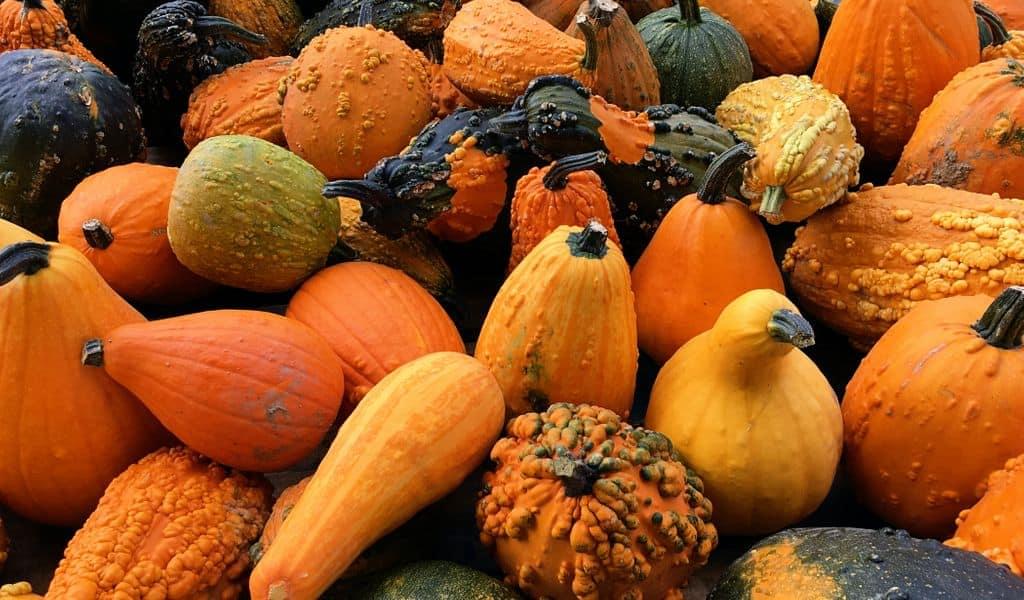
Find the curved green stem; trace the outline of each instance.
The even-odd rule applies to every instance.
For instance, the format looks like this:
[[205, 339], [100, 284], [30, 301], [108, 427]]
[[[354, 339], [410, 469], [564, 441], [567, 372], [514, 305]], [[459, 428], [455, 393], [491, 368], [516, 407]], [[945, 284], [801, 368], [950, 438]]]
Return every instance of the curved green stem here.
[[571, 232], [566, 240], [571, 252], [574, 256], [593, 259], [600, 259], [607, 255], [607, 249], [608, 229], [595, 219], [591, 219], [581, 232]]
[[265, 36], [252, 32], [229, 20], [222, 17], [206, 15], [196, 18], [194, 28], [199, 32], [206, 36], [223, 36], [234, 40], [256, 44], [265, 45], [269, 42]]
[[781, 211], [782, 205], [787, 198], [784, 188], [780, 186], [770, 186], [765, 189], [758, 213], [765, 217], [770, 223], [775, 224], [781, 222]]
[[4, 285], [20, 275], [32, 275], [49, 266], [50, 245], [44, 243], [25, 241], [9, 245], [0, 250], [0, 285]]
[[599, 47], [596, 30], [588, 18], [584, 15], [580, 15], [576, 20], [576, 25], [583, 34], [585, 43], [585, 53], [580, 63], [582, 69], [588, 71], [592, 71], [596, 69], [598, 61]]
[[1000, 46], [1012, 40], [1010, 34], [999, 15], [981, 2], [974, 1], [974, 13], [985, 22], [992, 31], [993, 35], [993, 46]]
[[86, 341], [83, 347], [81, 357], [81, 363], [86, 366], [101, 367], [104, 365], [104, 347], [101, 339], [95, 338]]
[[83, 234], [86, 241], [90, 247], [102, 250], [108, 248], [114, 240], [112, 232], [108, 226], [98, 219], [93, 218], [88, 220], [83, 223], [82, 228]]
[[591, 170], [598, 166], [606, 164], [607, 153], [600, 151], [587, 153], [565, 157], [553, 163], [543, 178], [543, 184], [548, 190], [557, 191], [565, 188], [568, 183], [569, 175], [580, 171]]
[[682, 22], [689, 24], [700, 24], [702, 21], [698, 0], [677, 0], [677, 4], [680, 11]]
[[718, 156], [710, 165], [696, 193], [699, 200], [706, 204], [718, 204], [726, 200], [726, 191], [730, 181], [734, 175], [744, 164], [756, 157], [755, 149], [748, 143], [742, 142], [730, 148]]
[[1014, 286], [1005, 290], [993, 301], [980, 319], [973, 325], [973, 329], [990, 345], [1002, 349], [1017, 349], [1024, 345], [1024, 302], [1024, 287]]
[[771, 338], [782, 343], [787, 343], [802, 349], [814, 345], [815, 341], [813, 329], [809, 322], [802, 315], [787, 309], [781, 309], [774, 312], [767, 325], [767, 329]]

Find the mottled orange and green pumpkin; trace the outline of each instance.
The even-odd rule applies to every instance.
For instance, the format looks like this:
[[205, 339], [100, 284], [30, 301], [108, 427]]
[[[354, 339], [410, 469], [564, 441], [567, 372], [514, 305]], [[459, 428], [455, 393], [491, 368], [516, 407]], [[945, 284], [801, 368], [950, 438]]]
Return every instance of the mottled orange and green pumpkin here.
[[633, 427], [612, 411], [591, 405], [555, 404], [543, 412], [524, 414], [508, 422], [505, 436], [490, 451], [495, 468], [484, 475], [484, 489], [475, 512], [483, 543], [490, 547], [508, 579], [533, 598], [600, 600], [620, 598], [682, 598], [680, 590], [690, 575], [706, 563], [719, 538], [712, 521], [712, 501], [704, 495], [701, 478], [678, 458], [669, 439], [656, 431]]
[[61, 51], [97, 65], [109, 74], [109, 69], [93, 55], [70, 29], [62, 9], [54, 0], [4, 0], [0, 5], [0, 52], [23, 49], [48, 49]]
[[755, 78], [786, 74], [803, 75], [813, 66], [819, 48], [819, 36], [818, 23], [814, 10], [806, 0], [760, 0], [754, 3], [743, 0], [700, 0], [700, 5], [708, 8], [731, 23], [743, 37], [749, 48]]
[[184, 447], [157, 451], [127, 469], [110, 484], [92, 515], [70, 541], [45, 597], [55, 600], [113, 600], [125, 597], [140, 598], [177, 598], [233, 600], [240, 596], [250, 564], [249, 547], [258, 537], [271, 509], [271, 487], [262, 477], [246, 475], [226, 469]]
[[956, 522], [957, 530], [953, 537], [945, 542], [948, 546], [979, 552], [995, 562], [1006, 566], [1016, 575], [1024, 575], [1024, 455], [1009, 460], [1003, 469], [992, 473], [988, 478], [983, 496], [979, 502], [959, 515]]

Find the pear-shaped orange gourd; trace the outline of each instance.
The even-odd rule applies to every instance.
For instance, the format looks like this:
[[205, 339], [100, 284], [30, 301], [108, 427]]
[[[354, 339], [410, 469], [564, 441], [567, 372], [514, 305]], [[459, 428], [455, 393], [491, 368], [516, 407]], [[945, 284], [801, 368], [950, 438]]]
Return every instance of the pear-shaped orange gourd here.
[[953, 538], [947, 541], [947, 545], [981, 553], [995, 562], [1006, 565], [1017, 575], [1024, 575], [1024, 454], [1007, 462], [1004, 469], [991, 474], [988, 479], [984, 496], [974, 507], [961, 513], [956, 521], [957, 530]]
[[741, 143], [720, 155], [710, 166], [698, 191], [681, 199], [668, 213], [632, 272], [632, 285], [635, 293], [639, 344], [642, 350], [661, 364], [689, 340], [712, 327], [723, 309], [736, 298], [753, 289], [771, 289], [782, 293], [784, 289], [782, 278], [773, 256], [769, 239], [759, 219], [741, 201], [726, 197], [725, 190], [735, 172], [755, 156], [750, 144]]

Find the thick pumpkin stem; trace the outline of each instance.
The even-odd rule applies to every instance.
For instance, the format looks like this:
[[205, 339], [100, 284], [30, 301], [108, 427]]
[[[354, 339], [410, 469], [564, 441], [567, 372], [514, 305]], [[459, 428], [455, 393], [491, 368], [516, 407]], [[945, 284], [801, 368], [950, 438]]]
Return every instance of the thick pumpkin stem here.
[[591, 219], [581, 232], [571, 232], [567, 239], [567, 243], [573, 256], [595, 259], [603, 258], [607, 253], [608, 229], [595, 219]]
[[714, 205], [722, 203], [727, 198], [726, 191], [730, 181], [737, 171], [747, 162], [756, 156], [756, 152], [750, 144], [743, 142], [730, 148], [718, 156], [710, 165], [697, 191], [697, 197], [702, 203]]
[[600, 478], [600, 472], [582, 460], [570, 457], [563, 456], [555, 459], [553, 463], [554, 474], [560, 479], [564, 487], [566, 497], [578, 497], [590, 494], [596, 481]]
[[814, 345], [815, 339], [812, 326], [802, 315], [787, 309], [781, 309], [774, 312], [767, 325], [767, 329], [771, 338], [777, 341], [790, 344], [801, 349]]
[[49, 266], [50, 246], [44, 243], [26, 241], [9, 245], [0, 250], [0, 285], [4, 285], [20, 275], [32, 275]]
[[680, 10], [682, 22], [688, 24], [698, 24], [702, 22], [698, 0], [677, 0], [677, 4]]
[[597, 66], [599, 50], [599, 44], [595, 28], [586, 15], [580, 15], [576, 20], [576, 25], [583, 34], [585, 43], [585, 53], [580, 63], [583, 70], [590, 71], [594, 71]]
[[362, 0], [358, 17], [357, 24], [360, 27], [364, 27], [373, 24], [374, 16], [374, 0]]
[[981, 2], [974, 1], [974, 11], [977, 16], [980, 17], [991, 30], [993, 35], [993, 46], [1000, 46], [1012, 40], [1010, 34], [998, 14], [993, 11]]
[[599, 151], [565, 157], [553, 163], [543, 178], [543, 184], [549, 190], [555, 191], [564, 189], [567, 185], [569, 176], [580, 171], [591, 170], [606, 163], [607, 159], [607, 153]]
[[112, 232], [108, 226], [98, 219], [89, 219], [83, 223], [82, 230], [86, 241], [90, 247], [102, 250], [108, 248], [114, 240]]
[[765, 190], [763, 194], [759, 212], [770, 224], [778, 224], [782, 222], [781, 208], [787, 197], [784, 188], [780, 186], [768, 186]]
[[83, 365], [95, 367], [102, 367], [104, 364], [104, 348], [102, 340], [94, 338], [85, 342], [82, 352], [81, 361]]
[[1005, 290], [994, 300], [981, 318], [973, 325], [973, 329], [991, 346], [1004, 349], [1017, 349], [1024, 346], [1024, 287], [1014, 286]]
[[345, 197], [360, 201], [362, 213], [360, 218], [378, 232], [392, 239], [396, 239], [412, 230], [424, 228], [432, 219], [451, 208], [450, 196], [444, 201], [432, 202], [428, 199], [417, 201], [399, 199], [388, 187], [368, 180], [339, 180], [328, 183], [323, 190], [323, 195], [328, 198]]
[[222, 36], [229, 39], [254, 44], [265, 45], [269, 42], [265, 36], [252, 32], [229, 20], [222, 17], [207, 15], [196, 18], [194, 27], [197, 32], [207, 37]]

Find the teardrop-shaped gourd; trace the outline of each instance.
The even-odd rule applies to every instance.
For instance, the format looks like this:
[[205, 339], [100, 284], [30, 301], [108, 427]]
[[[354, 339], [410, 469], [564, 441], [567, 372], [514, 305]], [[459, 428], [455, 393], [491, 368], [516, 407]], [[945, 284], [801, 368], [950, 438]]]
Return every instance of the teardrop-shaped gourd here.
[[[843, 401], [847, 470], [862, 503], [891, 524], [919, 536], [946, 537], [952, 532], [958, 512], [973, 505], [988, 475], [1024, 451], [1024, 398], [1019, 391], [1024, 372], [1024, 288], [1013, 286], [994, 299], [985, 295], [954, 297], [920, 304], [893, 325], [865, 357], [848, 385]], [[906, 443], [916, 439], [925, 443]]]
[[608, 230], [592, 219], [585, 227], [559, 226], [530, 252], [505, 281], [490, 307], [476, 345], [475, 356], [493, 372], [503, 392], [508, 412], [512, 415], [543, 410], [552, 403], [587, 403], [609, 409], [623, 417], [628, 416], [633, 401], [638, 355], [636, 336], [636, 317], [628, 267], [617, 245], [608, 242]]
[[241, 310], [215, 310], [150, 322], [119, 327], [87, 342], [82, 352], [82, 363], [102, 370], [138, 397], [172, 433], [193, 449], [222, 464], [246, 471], [273, 472], [290, 467], [315, 449], [334, 422], [344, 391], [344, 377], [341, 362], [321, 336], [301, 323], [270, 313]]
[[145, 303], [172, 304], [193, 300], [211, 291], [214, 285], [185, 268], [174, 255], [167, 237], [167, 221], [171, 195], [178, 172], [177, 168], [139, 163], [132, 163], [110, 168], [88, 177], [80, 183], [62, 204], [58, 225], [58, 239], [83, 253], [115, 291], [129, 299]]
[[611, 215], [610, 200], [599, 176], [592, 170], [605, 163], [607, 156], [603, 151], [567, 157], [556, 161], [547, 167], [533, 169], [518, 180], [511, 207], [512, 252], [508, 268], [510, 272], [548, 235], [558, 227], [563, 225], [583, 227], [592, 219], [596, 219], [609, 230], [609, 239], [616, 244], [620, 244]]
[[782, 278], [773, 256], [770, 241], [759, 219], [740, 201], [727, 197], [725, 189], [733, 173], [755, 155], [749, 144], [742, 143], [721, 154], [710, 167], [698, 192], [685, 196], [671, 209], [632, 271], [632, 285], [636, 300], [639, 348], [661, 364], [694, 337], [712, 327], [724, 308], [744, 293], [756, 289], [771, 289], [783, 294], [784, 288]]
[[107, 485], [127, 466], [171, 439], [154, 418], [129, 392], [101, 371], [84, 367], [79, 363], [82, 342], [125, 324], [142, 323], [145, 319], [107, 285], [86, 258], [68, 246], [27, 241], [13, 244], [0, 250], [0, 314], [4, 315], [0, 330], [0, 504], [36, 522], [65, 526], [79, 525], [92, 511]]
[[729, 22], [707, 8], [700, 8], [696, 0], [678, 0], [678, 6], [661, 10], [647, 16], [636, 25], [649, 51], [659, 77], [662, 102], [688, 106], [699, 106], [712, 111], [736, 87], [752, 79], [753, 69], [747, 44], [741, 35]]
[[944, 542], [949, 546], [979, 552], [995, 562], [1005, 565], [1016, 575], [1024, 575], [1024, 455], [1009, 460], [1003, 469], [992, 473], [988, 478], [984, 494], [979, 502], [959, 515], [956, 522], [957, 528], [953, 538]]
[[[330, 267], [321, 271], [301, 286], [288, 305], [287, 316], [321, 333], [340, 359], [345, 375], [345, 395], [347, 403], [356, 404], [386, 375], [402, 365], [429, 353], [445, 351], [465, 352], [464, 344], [453, 322], [434, 298], [403, 272], [389, 267], [368, 262], [351, 262]], [[382, 318], [367, 318], [376, 314]]]
[[323, 461], [249, 580], [252, 600], [315, 600], [355, 561], [360, 552], [423, 509], [451, 492], [482, 462], [502, 429], [504, 412], [501, 391], [488, 370], [473, 358], [461, 353], [441, 352], [424, 356], [395, 370], [372, 389], [342, 426]]
[[754, 3], [743, 0], [700, 0], [701, 5], [708, 8], [734, 26], [744, 38], [749, 48], [756, 78], [786, 74], [804, 75], [813, 66], [819, 47], [818, 21], [813, 8], [807, 0], [760, 0]]
[[474, 0], [463, 6], [446, 29], [444, 36], [445, 71], [456, 86], [471, 98], [483, 104], [509, 104], [525, 91], [531, 81], [541, 75], [560, 74], [574, 77], [585, 85], [594, 84], [597, 75], [598, 53], [596, 35], [592, 26], [584, 21], [580, 27], [587, 41], [577, 40], [530, 12], [525, 6], [511, 0]]
[[717, 109], [716, 116], [722, 125], [734, 130], [740, 138], [752, 144], [758, 156], [745, 166], [742, 194], [751, 200], [751, 209], [756, 210], [771, 223], [799, 222], [843, 197], [849, 188], [859, 183], [859, 167], [865, 151], [856, 141], [856, 134], [847, 108], [837, 96], [805, 76], [784, 75], [760, 80], [741, 86], [732, 92]]
[[842, 416], [833, 389], [814, 363], [800, 349], [815, 343], [812, 328], [787, 298], [772, 290], [752, 290], [727, 305], [712, 329], [699, 335], [676, 352], [659, 373], [653, 389], [645, 424], [667, 435], [692, 469], [703, 479], [707, 496], [713, 500], [716, 528], [727, 535], [761, 535], [777, 531], [803, 519], [821, 504], [831, 487], [842, 449]]
[[565, 32], [580, 40], [586, 40], [586, 35], [577, 22], [582, 18], [593, 28], [598, 48], [598, 60], [593, 91], [608, 101], [624, 109], [640, 111], [650, 106], [661, 104], [659, 74], [641, 35], [623, 7], [613, 0], [583, 0], [574, 20]]

